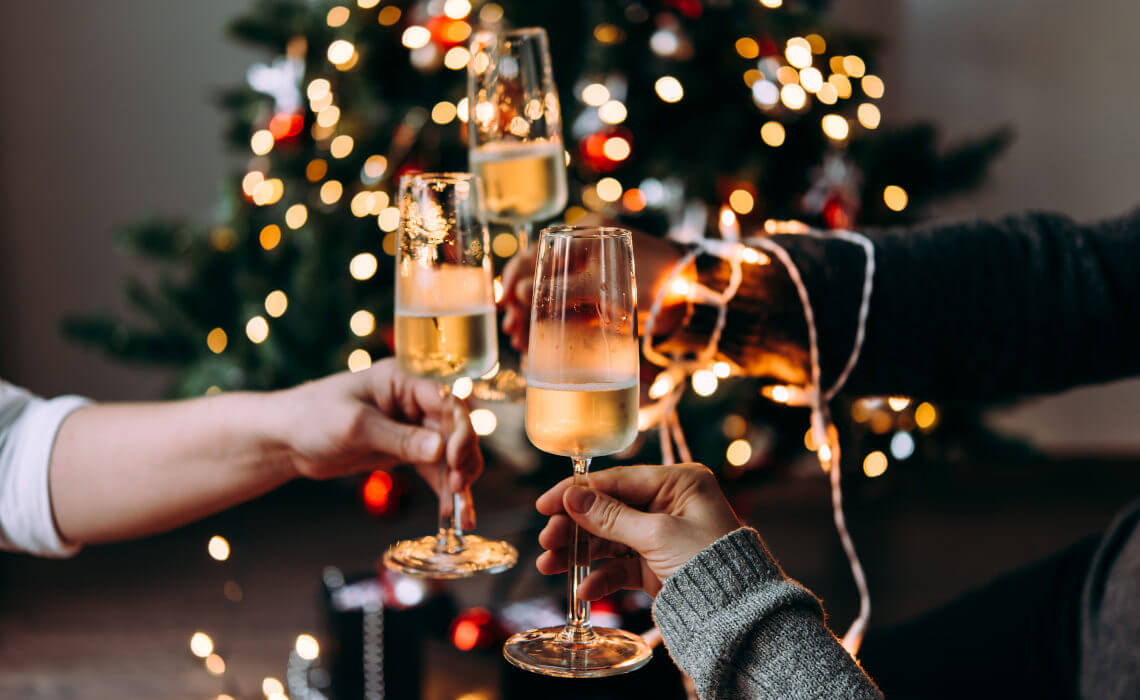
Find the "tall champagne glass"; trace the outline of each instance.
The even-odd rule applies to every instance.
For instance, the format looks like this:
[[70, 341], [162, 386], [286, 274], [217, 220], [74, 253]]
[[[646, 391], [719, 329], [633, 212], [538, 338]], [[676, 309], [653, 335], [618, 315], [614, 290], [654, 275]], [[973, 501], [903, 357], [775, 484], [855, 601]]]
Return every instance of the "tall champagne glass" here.
[[[584, 485], [591, 458], [621, 451], [632, 444], [637, 434], [638, 394], [638, 352], [634, 267], [631, 232], [618, 228], [556, 226], [543, 229], [538, 245], [531, 324], [526, 396], [526, 431], [533, 444], [545, 452], [571, 457], [575, 484]], [[503, 654], [514, 665], [541, 674], [566, 677], [599, 677], [625, 673], [643, 666], [651, 656], [651, 649], [640, 637], [623, 630], [591, 627], [589, 603], [578, 599], [578, 588], [590, 571], [590, 547], [587, 533], [575, 525], [570, 543], [569, 582], [569, 607], [566, 626], [526, 631], [508, 639]]]
[[558, 216], [567, 204], [567, 181], [561, 130], [560, 108], [552, 73], [547, 34], [542, 28], [525, 28], [506, 32], [478, 32], [473, 40], [468, 68], [469, 139], [471, 168], [485, 183], [487, 195], [486, 206], [492, 220], [512, 225], [518, 236], [520, 248], [527, 246], [532, 224]]
[[[482, 207], [482, 184], [469, 173], [425, 173], [402, 177], [399, 189], [400, 229], [396, 256], [395, 313], [396, 356], [404, 371], [440, 381], [442, 396], [449, 397], [453, 381], [462, 377], [478, 377], [492, 369], [498, 359], [491, 260], [488, 250], [488, 231]], [[465, 497], [448, 489], [446, 459], [440, 465], [440, 508], [438, 534], [395, 543], [383, 555], [387, 567], [412, 575], [436, 578], [460, 578], [479, 573], [496, 573], [512, 567], [518, 554], [512, 545], [462, 532], [462, 513]]]

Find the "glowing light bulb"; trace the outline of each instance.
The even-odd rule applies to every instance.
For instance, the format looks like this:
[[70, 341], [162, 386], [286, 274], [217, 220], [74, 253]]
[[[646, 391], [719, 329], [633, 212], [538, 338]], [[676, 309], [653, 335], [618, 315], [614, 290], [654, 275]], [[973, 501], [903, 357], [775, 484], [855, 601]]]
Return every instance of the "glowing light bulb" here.
[[899, 460], [903, 460], [907, 459], [913, 455], [916, 447], [914, 439], [909, 432], [899, 431], [892, 436], [889, 447], [892, 455]]
[[905, 409], [910, 405], [911, 399], [907, 397], [896, 396], [887, 398], [887, 402], [890, 408], [895, 411], [901, 411]]
[[693, 373], [691, 381], [694, 390], [698, 395], [707, 397], [712, 395], [716, 390], [718, 386], [718, 381], [716, 376], [711, 370], [703, 369]]
[[264, 317], [260, 316], [253, 316], [247, 323], [245, 328], [246, 334], [250, 341], [258, 345], [267, 339], [269, 331], [268, 323]]
[[667, 373], [663, 372], [659, 374], [650, 387], [648, 394], [650, 398], [655, 400], [663, 397], [672, 391], [675, 385], [672, 376]]
[[486, 436], [494, 432], [497, 426], [497, 417], [491, 410], [484, 408], [479, 408], [470, 412], [469, 417], [473, 428], [477, 435]]
[[727, 362], [719, 361], [713, 364], [713, 372], [715, 376], [722, 379], [730, 376], [731, 372], [731, 367]]
[[598, 110], [599, 118], [605, 123], [613, 125], [619, 124], [625, 120], [627, 116], [627, 109], [622, 102], [615, 100], [609, 100], [600, 106]]
[[346, 64], [352, 60], [355, 53], [355, 46], [350, 42], [343, 39], [338, 39], [330, 43], [327, 52], [327, 56], [330, 62], [336, 65]]
[[683, 86], [677, 78], [668, 75], [660, 78], [655, 82], [655, 90], [660, 99], [668, 103], [675, 103], [681, 100], [684, 94]]
[[468, 398], [472, 393], [474, 386], [473, 380], [469, 377], [461, 377], [452, 384], [452, 394], [457, 398], [461, 400]]
[[772, 147], [777, 147], [783, 144], [785, 140], [785, 129], [779, 122], [771, 121], [764, 124], [761, 128], [761, 137], [765, 144]]
[[195, 655], [203, 659], [207, 657], [213, 652], [214, 646], [213, 642], [210, 636], [201, 631], [193, 633], [189, 644], [191, 652]]
[[288, 307], [288, 299], [286, 294], [281, 290], [274, 290], [267, 295], [264, 302], [264, 306], [268, 315], [275, 318], [282, 316], [286, 311]]
[[456, 118], [457, 112], [455, 105], [448, 101], [441, 101], [434, 106], [431, 113], [432, 122], [442, 125], [448, 124]]
[[822, 118], [821, 122], [824, 133], [830, 138], [834, 140], [843, 140], [847, 138], [849, 134], [849, 124], [845, 118], [837, 114], [827, 114]]
[[366, 350], [357, 348], [350, 353], [347, 360], [347, 367], [352, 372], [359, 372], [367, 369], [371, 366], [372, 362], [370, 355]]
[[255, 132], [251, 137], [251, 151], [257, 155], [264, 155], [268, 153], [272, 150], [275, 141], [271, 132], [265, 129], [262, 129]]
[[393, 232], [399, 227], [399, 210], [395, 207], [385, 207], [377, 217], [378, 228], [386, 232]]
[[581, 95], [582, 101], [591, 106], [598, 107], [610, 100], [610, 91], [606, 86], [600, 83], [591, 83], [583, 88]]
[[894, 185], [889, 185], [884, 190], [884, 201], [887, 207], [893, 211], [899, 212], [906, 208], [908, 201], [908, 194], [902, 187]]
[[920, 428], [925, 430], [931, 428], [935, 423], [937, 419], [937, 412], [934, 406], [927, 402], [923, 402], [916, 407], [914, 416], [916, 425]]
[[306, 634], [301, 634], [296, 638], [295, 649], [299, 657], [305, 660], [310, 661], [315, 660], [319, 655], [319, 643], [312, 635]]
[[607, 177], [599, 180], [596, 186], [597, 196], [605, 202], [616, 202], [621, 196], [623, 189], [619, 181], [611, 177]]
[[806, 92], [799, 84], [791, 83], [784, 85], [780, 92], [781, 100], [788, 109], [797, 110], [803, 108], [806, 103]]
[[867, 477], [874, 478], [882, 475], [887, 470], [888, 460], [884, 452], [876, 450], [868, 454], [863, 461], [863, 471]]
[[219, 328], [213, 328], [207, 335], [207, 345], [210, 350], [216, 354], [222, 353], [226, 348], [228, 340], [227, 335], [223, 329]]
[[231, 551], [228, 541], [223, 537], [219, 535], [215, 535], [208, 540], [207, 551], [210, 556], [217, 561], [224, 561], [228, 559]]
[[492, 250], [494, 254], [502, 258], [508, 258], [514, 255], [518, 249], [518, 239], [515, 234], [508, 232], [504, 232], [496, 235], [492, 242]]
[[874, 129], [878, 127], [881, 121], [881, 115], [880, 111], [876, 105], [869, 103], [862, 103], [857, 110], [857, 116], [860, 123], [867, 129]]
[[352, 137], [346, 134], [342, 134], [335, 137], [331, 142], [329, 147], [331, 155], [335, 158], [344, 158], [350, 154], [354, 146], [354, 141]]
[[354, 256], [351, 260], [349, 266], [350, 273], [353, 278], [361, 281], [369, 279], [376, 273], [378, 265], [377, 257], [370, 253], [361, 253]]
[[351, 315], [349, 323], [351, 331], [356, 335], [362, 337], [370, 335], [375, 329], [375, 318], [373, 314], [366, 310], [358, 310]]
[[205, 667], [210, 674], [217, 676], [224, 674], [226, 667], [224, 659], [216, 653], [211, 653], [205, 660]]
[[745, 465], [751, 460], [753, 451], [751, 444], [747, 441], [743, 439], [737, 439], [730, 443], [726, 451], [726, 459], [731, 465], [739, 467]]
[[470, 52], [465, 48], [461, 46], [455, 46], [448, 50], [444, 57], [444, 65], [448, 68], [454, 70], [460, 70], [466, 67], [470, 59]]
[[291, 229], [298, 229], [306, 223], [308, 215], [307, 210], [304, 204], [298, 203], [290, 206], [286, 211], [285, 216], [286, 225]]
[[426, 27], [415, 25], [411, 25], [405, 29], [401, 37], [402, 44], [409, 49], [417, 49], [425, 46], [431, 41], [431, 33]]
[[607, 139], [603, 146], [603, 152], [608, 159], [615, 161], [620, 161], [628, 158], [631, 153], [631, 146], [627, 140], [619, 136], [614, 136]]
[[349, 8], [342, 6], [335, 6], [328, 11], [326, 18], [326, 23], [331, 27], [339, 27], [345, 24], [348, 20], [350, 16]]
[[733, 210], [742, 215], [748, 214], [754, 209], [754, 198], [752, 194], [746, 190], [742, 189], [734, 189], [729, 196], [729, 204]]
[[873, 99], [877, 99], [882, 98], [885, 92], [885, 86], [883, 80], [877, 76], [872, 74], [868, 74], [862, 77], [860, 84], [863, 91], [866, 96]]

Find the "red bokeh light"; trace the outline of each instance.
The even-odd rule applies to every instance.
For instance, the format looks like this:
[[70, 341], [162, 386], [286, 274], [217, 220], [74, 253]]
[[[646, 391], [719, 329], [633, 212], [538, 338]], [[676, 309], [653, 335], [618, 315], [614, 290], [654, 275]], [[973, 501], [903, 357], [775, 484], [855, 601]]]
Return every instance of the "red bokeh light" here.
[[486, 608], [476, 607], [461, 612], [453, 621], [450, 632], [451, 640], [456, 648], [463, 651], [467, 651], [477, 648], [487, 648], [494, 645], [499, 638], [503, 636], [500, 628], [494, 620], [492, 614]]
[[386, 512], [390, 506], [393, 483], [391, 475], [383, 471], [374, 471], [367, 479], [362, 490], [363, 499], [366, 507], [371, 513], [378, 514]]
[[304, 118], [302, 114], [296, 113], [290, 114], [282, 113], [278, 113], [271, 118], [268, 129], [276, 140], [291, 138], [300, 134], [304, 126]]

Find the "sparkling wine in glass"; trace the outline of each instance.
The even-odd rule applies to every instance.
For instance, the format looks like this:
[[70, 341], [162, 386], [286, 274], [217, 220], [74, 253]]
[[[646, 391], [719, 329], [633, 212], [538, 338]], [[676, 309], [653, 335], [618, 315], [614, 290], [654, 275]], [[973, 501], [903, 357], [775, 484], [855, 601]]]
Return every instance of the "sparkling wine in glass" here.
[[[399, 189], [400, 227], [396, 257], [395, 316], [396, 356], [405, 372], [438, 380], [443, 397], [449, 397], [453, 381], [462, 377], [477, 378], [492, 369], [498, 360], [491, 260], [488, 248], [488, 231], [482, 206], [481, 182], [469, 173], [424, 173], [402, 177]], [[440, 462], [440, 524], [435, 535], [397, 542], [383, 555], [386, 566], [407, 574], [433, 578], [460, 578], [479, 573], [497, 573], [514, 566], [518, 553], [512, 545], [463, 532], [461, 516], [465, 498], [448, 490], [446, 462]]]
[[517, 233], [520, 247], [526, 247], [533, 223], [558, 216], [567, 204], [567, 180], [561, 131], [560, 107], [552, 74], [548, 38], [543, 28], [525, 28], [510, 31], [477, 33], [470, 48], [472, 57], [468, 63], [468, 127], [471, 169], [484, 181], [487, 195], [486, 206], [492, 220], [510, 224]]
[[[538, 449], [571, 458], [575, 483], [584, 486], [591, 458], [621, 451], [632, 444], [637, 434], [638, 390], [638, 349], [634, 268], [631, 233], [619, 228], [554, 226], [543, 230], [538, 245], [531, 324], [526, 396], [526, 433]], [[526, 631], [508, 639], [503, 654], [514, 665], [533, 672], [554, 676], [583, 678], [617, 675], [640, 668], [651, 658], [651, 649], [639, 636], [623, 630], [591, 627], [589, 603], [578, 599], [577, 590], [590, 571], [589, 535], [575, 525], [571, 536], [567, 620], [565, 626]]]

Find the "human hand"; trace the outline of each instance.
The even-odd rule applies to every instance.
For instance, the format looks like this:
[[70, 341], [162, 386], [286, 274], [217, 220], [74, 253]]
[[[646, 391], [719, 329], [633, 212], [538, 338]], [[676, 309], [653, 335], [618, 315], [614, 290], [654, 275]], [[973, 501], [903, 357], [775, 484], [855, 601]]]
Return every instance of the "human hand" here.
[[[504, 293], [501, 304], [504, 310], [502, 329], [510, 338], [511, 344], [518, 352], [525, 352], [527, 348], [537, 250], [537, 246], [532, 246], [515, 255], [503, 270], [502, 281]], [[639, 319], [644, 321], [661, 285], [681, 256], [679, 249], [666, 240], [633, 230], [633, 242], [636, 272]], [[655, 335], [668, 332], [668, 326], [679, 320], [680, 314], [673, 313], [681, 298], [668, 298], [655, 329]], [[586, 226], [614, 225], [615, 223], [590, 214], [575, 224]]]
[[[447, 490], [464, 495], [470, 506], [469, 486], [483, 470], [482, 456], [464, 404], [450, 395], [442, 396], [438, 383], [403, 373], [394, 359], [386, 359], [361, 372], [338, 374], [266, 396], [278, 415], [276, 443], [285, 446], [297, 475], [315, 479], [327, 479], [367, 470], [384, 469], [409, 462], [438, 494], [441, 490], [439, 460], [447, 460]], [[464, 507], [464, 527], [474, 527], [474, 508]]]
[[633, 466], [612, 468], [588, 475], [589, 489], [575, 485], [569, 477], [539, 497], [535, 505], [540, 513], [551, 517], [539, 536], [539, 543], [545, 550], [535, 563], [542, 574], [550, 575], [567, 571], [570, 533], [575, 522], [599, 539], [591, 540], [591, 558], [608, 560], [595, 567], [578, 589], [583, 600], [595, 600], [621, 589], [641, 589], [655, 596], [665, 580], [702, 549], [742, 525], [721, 491], [713, 474], [699, 463], [670, 466]]

